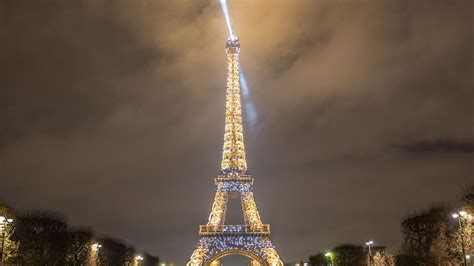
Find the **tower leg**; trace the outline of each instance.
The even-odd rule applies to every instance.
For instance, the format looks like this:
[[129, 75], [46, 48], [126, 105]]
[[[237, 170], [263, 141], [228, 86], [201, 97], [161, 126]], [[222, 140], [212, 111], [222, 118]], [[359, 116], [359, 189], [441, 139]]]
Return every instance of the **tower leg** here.
[[204, 250], [199, 247], [197, 247], [192, 254], [190, 258], [190, 261], [185, 265], [190, 266], [202, 266], [204, 262], [205, 250]]
[[225, 215], [227, 203], [228, 196], [226, 192], [217, 191], [215, 197], [209, 218], [208, 225], [212, 226], [216, 226], [224, 224]]
[[259, 213], [255, 202], [254, 197], [252, 192], [242, 192], [241, 195], [244, 217], [246, 224], [250, 224], [254, 229], [261, 229], [262, 225], [263, 225], [260, 219]]

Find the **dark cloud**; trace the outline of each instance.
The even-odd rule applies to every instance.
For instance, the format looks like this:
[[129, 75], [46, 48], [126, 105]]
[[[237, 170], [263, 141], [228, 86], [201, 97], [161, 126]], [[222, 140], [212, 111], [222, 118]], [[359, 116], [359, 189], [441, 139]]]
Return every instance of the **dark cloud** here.
[[2, 56], [0, 60], [2, 67], [2, 85], [0, 109], [0, 118], [3, 122], [1, 127], [0, 144], [4, 145], [26, 135], [39, 134], [62, 136], [84, 127], [95, 126], [118, 107], [128, 103], [136, 96], [136, 88], [129, 87], [130, 83], [138, 85], [145, 72], [160, 59], [159, 50], [140, 41], [131, 28], [119, 19], [119, 15], [104, 8], [102, 12], [97, 12], [95, 8], [79, 2], [66, 4], [42, 1], [36, 3], [21, 1], [17, 4], [5, 0], [2, 4], [3, 11], [0, 40], [2, 44]]
[[406, 151], [418, 153], [431, 153], [435, 152], [446, 153], [474, 153], [474, 143], [468, 142], [464, 142], [455, 140], [441, 139], [431, 141], [425, 141], [414, 143], [409, 144], [402, 147]]
[[[257, 124], [246, 123], [244, 127], [250, 172], [255, 175], [256, 198], [263, 221], [272, 225], [272, 236], [283, 258], [289, 261], [302, 258], [338, 243], [363, 241], [372, 238], [396, 251], [400, 242], [399, 220], [407, 214], [431, 203], [455, 199], [461, 185], [472, 181], [473, 58], [473, 2], [468, 0], [448, 1], [231, 1], [230, 8], [235, 28], [241, 39], [241, 61], [258, 117]], [[226, 29], [218, 1], [105, 1], [5, 0], [0, 2], [0, 148], [1, 197], [21, 208], [46, 208], [65, 212], [75, 224], [90, 225], [100, 232], [113, 235], [182, 265], [190, 254], [197, 238], [197, 225], [206, 222], [215, 190], [213, 178], [218, 171], [224, 122], [225, 49]]]

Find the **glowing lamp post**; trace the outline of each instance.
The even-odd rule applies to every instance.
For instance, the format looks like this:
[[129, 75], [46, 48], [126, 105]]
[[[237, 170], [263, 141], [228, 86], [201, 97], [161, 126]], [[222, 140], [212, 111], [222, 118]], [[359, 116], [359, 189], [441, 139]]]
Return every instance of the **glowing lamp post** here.
[[3, 265], [4, 250], [5, 240], [5, 232], [6, 226], [11, 224], [13, 223], [13, 219], [4, 217], [5, 216], [0, 216], [0, 227], [1, 235], [2, 243], [1, 241], [0, 259], [0, 265]]
[[331, 252], [327, 252], [326, 254], [325, 252], [325, 256], [327, 260], [329, 266], [331, 265], [332, 261], [332, 254]]
[[139, 255], [135, 257], [135, 259], [137, 263], [137, 265], [141, 265], [142, 261], [144, 260], [143, 256]]
[[94, 243], [94, 245], [93, 243], [91, 247], [92, 249], [92, 258], [97, 266], [98, 264], [99, 266], [99, 258], [100, 260], [99, 253], [101, 247], [102, 249], [102, 245], [98, 243]]
[[98, 243], [94, 243], [92, 246], [92, 250], [95, 252], [98, 252], [99, 250], [102, 246], [102, 245]]
[[370, 240], [371, 241], [367, 241], [365, 244], [367, 247], [368, 245], [368, 265], [370, 266], [371, 264], [371, 248], [374, 243], [374, 241]]
[[460, 231], [461, 241], [462, 254], [463, 260], [463, 264], [466, 266], [467, 264], [467, 256], [465, 253], [464, 239], [463, 230], [463, 219], [467, 219], [466, 220], [470, 218], [470, 216], [467, 212], [463, 211], [458, 211], [460, 212], [454, 213], [452, 215], [453, 218], [458, 220], [459, 227]]

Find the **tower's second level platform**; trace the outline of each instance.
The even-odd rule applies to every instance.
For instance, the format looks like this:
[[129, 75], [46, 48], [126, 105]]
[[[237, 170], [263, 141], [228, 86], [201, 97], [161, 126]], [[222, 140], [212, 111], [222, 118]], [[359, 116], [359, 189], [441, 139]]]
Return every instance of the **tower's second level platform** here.
[[270, 234], [270, 224], [264, 224], [257, 227], [249, 225], [222, 225], [214, 226], [204, 225], [200, 225], [200, 229], [199, 232], [200, 236], [236, 236], [247, 235], [262, 236], [266, 236]]

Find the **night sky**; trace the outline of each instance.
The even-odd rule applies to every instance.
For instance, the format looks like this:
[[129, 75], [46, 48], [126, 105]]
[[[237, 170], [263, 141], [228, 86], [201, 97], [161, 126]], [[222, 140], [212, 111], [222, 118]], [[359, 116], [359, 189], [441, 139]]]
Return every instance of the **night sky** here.
[[[263, 222], [272, 225], [272, 239], [285, 262], [303, 258], [340, 243], [363, 243], [370, 238], [396, 252], [401, 242], [399, 223], [404, 216], [435, 203], [455, 200], [461, 186], [473, 181], [474, 135], [473, 0], [398, 1], [370, 0], [273, 1], [229, 0], [235, 30], [241, 41], [240, 62], [250, 88], [250, 100], [254, 103], [257, 116], [255, 122], [243, 117], [249, 171], [255, 178], [255, 197]], [[65, 213], [73, 225], [90, 226], [98, 232], [122, 239], [138, 248], [183, 265], [190, 255], [198, 238], [198, 224], [206, 224], [216, 187], [213, 178], [219, 173], [223, 138], [226, 64], [225, 49], [227, 30], [218, 1], [86, 0], [0, 0], [0, 199], [21, 209], [44, 208]], [[231, 205], [228, 222], [242, 223], [238, 204]]]

